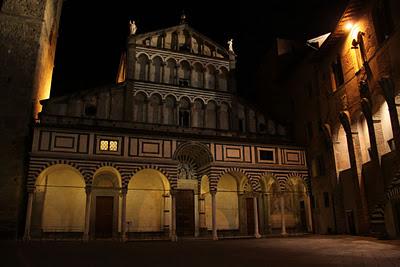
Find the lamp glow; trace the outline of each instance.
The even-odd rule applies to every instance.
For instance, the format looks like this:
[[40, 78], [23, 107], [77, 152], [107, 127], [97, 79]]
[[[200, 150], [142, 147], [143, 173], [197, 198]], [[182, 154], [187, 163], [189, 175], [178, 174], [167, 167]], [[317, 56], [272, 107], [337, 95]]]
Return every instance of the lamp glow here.
[[350, 22], [349, 22], [345, 25], [345, 29], [348, 31], [351, 31], [354, 26], [354, 24]]

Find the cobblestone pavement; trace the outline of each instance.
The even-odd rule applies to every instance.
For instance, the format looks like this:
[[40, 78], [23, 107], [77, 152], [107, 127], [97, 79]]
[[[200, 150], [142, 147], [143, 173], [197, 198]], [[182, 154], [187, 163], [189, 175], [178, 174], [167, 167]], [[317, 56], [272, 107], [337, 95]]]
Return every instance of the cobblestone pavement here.
[[230, 266], [258, 266], [275, 267], [294, 266], [298, 267], [327, 266], [379, 266], [383, 267], [400, 266], [400, 240], [388, 241], [381, 241], [373, 238], [346, 236], [309, 236], [307, 237], [269, 238], [255, 239], [239, 239], [212, 241], [208, 240], [181, 240], [177, 242], [161, 241], [142, 241], [122, 243], [114, 241], [94, 241], [87, 243], [72, 241], [33, 241], [29, 243], [6, 241], [0, 242], [0, 249], [2, 256], [1, 266], [140, 266]]

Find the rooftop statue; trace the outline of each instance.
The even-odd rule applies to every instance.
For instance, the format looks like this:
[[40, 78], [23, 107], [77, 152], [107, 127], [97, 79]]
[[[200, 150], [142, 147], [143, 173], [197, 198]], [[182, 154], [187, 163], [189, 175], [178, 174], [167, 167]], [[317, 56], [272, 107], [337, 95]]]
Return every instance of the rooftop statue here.
[[137, 31], [137, 27], [134, 20], [130, 20], [132, 21], [129, 21], [130, 27], [130, 35], [135, 35], [136, 31]]
[[229, 47], [229, 52], [230, 52], [234, 53], [233, 46], [233, 39], [231, 39], [227, 42]]

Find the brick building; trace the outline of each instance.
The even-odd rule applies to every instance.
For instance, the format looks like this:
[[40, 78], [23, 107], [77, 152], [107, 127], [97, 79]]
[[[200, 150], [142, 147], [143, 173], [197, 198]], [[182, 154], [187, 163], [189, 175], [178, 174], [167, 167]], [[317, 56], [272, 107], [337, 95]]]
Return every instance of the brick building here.
[[[270, 52], [265, 68], [260, 70], [260, 74], [271, 73], [266, 80], [260, 79], [260, 86], [269, 86], [272, 92], [278, 89], [291, 98], [280, 103], [281, 110], [287, 110], [291, 112], [281, 112], [282, 119], [291, 122], [295, 140], [306, 147], [311, 176], [313, 200], [313, 212], [314, 230], [318, 233], [327, 233], [331, 232], [359, 234], [370, 234], [398, 237], [400, 233], [400, 174], [399, 155], [400, 141], [399, 116], [400, 64], [399, 1], [379, 0], [363, 1], [351, 0], [335, 28], [330, 33], [308, 41], [299, 42], [279, 40], [276, 47]], [[271, 107], [278, 108], [274, 103], [270, 103]]]

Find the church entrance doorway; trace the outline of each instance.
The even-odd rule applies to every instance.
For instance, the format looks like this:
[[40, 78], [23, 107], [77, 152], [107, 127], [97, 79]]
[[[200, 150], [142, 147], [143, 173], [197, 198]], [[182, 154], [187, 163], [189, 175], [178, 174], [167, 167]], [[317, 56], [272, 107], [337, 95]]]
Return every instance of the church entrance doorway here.
[[194, 236], [194, 194], [193, 190], [178, 190], [176, 196], [176, 231], [178, 236]]
[[113, 227], [113, 208], [114, 197], [110, 196], [97, 196], [96, 199], [96, 207], [95, 226], [95, 230], [96, 238], [110, 238], [112, 237]]
[[247, 234], [250, 235], [254, 235], [255, 233], [254, 222], [255, 224], [254, 217], [254, 202], [253, 198], [246, 198], [246, 206], [247, 224]]

